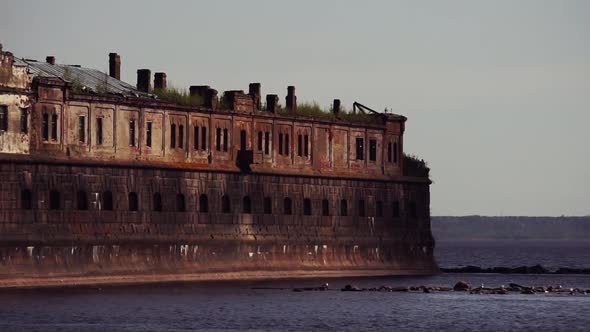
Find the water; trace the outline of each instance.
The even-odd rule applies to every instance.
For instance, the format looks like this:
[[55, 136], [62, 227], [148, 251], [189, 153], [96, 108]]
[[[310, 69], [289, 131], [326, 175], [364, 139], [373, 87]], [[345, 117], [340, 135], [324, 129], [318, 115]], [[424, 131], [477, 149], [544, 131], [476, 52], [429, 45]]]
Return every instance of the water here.
[[[498, 286], [512, 282], [529, 285], [558, 285], [590, 289], [590, 276], [578, 275], [559, 276], [549, 275], [489, 275], [443, 274], [429, 277], [398, 277], [307, 280], [286, 280], [267, 282], [232, 282], [140, 287], [10, 293], [0, 294], [0, 331], [120, 331], [255, 330], [323, 330], [342, 331], [381, 330], [412, 331], [420, 330], [487, 331], [586, 331], [590, 325], [590, 295], [535, 294], [479, 295], [455, 292], [421, 293], [342, 292], [338, 291], [294, 292], [290, 288], [319, 285], [328, 281], [331, 288], [340, 288], [347, 284], [354, 284], [361, 287], [426, 285], [451, 286], [458, 280], [465, 280], [473, 285]], [[470, 264], [484, 266], [542, 264], [548, 266], [590, 266], [587, 254], [590, 248], [590, 243], [546, 243], [533, 241], [527, 244], [519, 243], [440, 243], [437, 253], [442, 266]], [[254, 287], [287, 288], [283, 289], [251, 289]], [[477, 257], [478, 261], [472, 261], [469, 257]], [[563, 264], [567, 261], [577, 265]]]

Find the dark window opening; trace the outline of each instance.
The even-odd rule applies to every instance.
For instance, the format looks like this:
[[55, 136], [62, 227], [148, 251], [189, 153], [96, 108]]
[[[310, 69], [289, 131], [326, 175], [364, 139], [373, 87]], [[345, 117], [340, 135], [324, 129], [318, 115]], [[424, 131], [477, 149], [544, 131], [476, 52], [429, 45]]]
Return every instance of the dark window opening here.
[[390, 141], [388, 144], [388, 162], [392, 162], [392, 144]]
[[0, 108], [0, 131], [8, 131], [8, 110], [7, 106], [1, 105]]
[[377, 141], [372, 139], [370, 140], [369, 141], [369, 157], [370, 161], [376, 161], [377, 153]]
[[265, 139], [264, 152], [267, 156], [270, 152], [270, 134], [269, 132], [265, 132]]
[[85, 116], [79, 116], [79, 122], [78, 126], [79, 132], [79, 142], [81, 143], [85, 143]]
[[223, 195], [225, 196], [222, 196], [222, 212], [225, 213], [230, 213], [231, 211], [231, 204], [230, 199], [227, 195]]
[[135, 133], [136, 128], [134, 119], [131, 119], [129, 123], [129, 145], [133, 147], [135, 147], [136, 144]]
[[269, 197], [265, 197], [264, 200], [263, 204], [264, 206], [264, 213], [267, 214], [272, 214], [272, 199]]
[[357, 137], [356, 140], [356, 160], [364, 160], [364, 139], [362, 138]]
[[292, 213], [292, 201], [291, 199], [287, 197], [288, 198], [284, 198], [283, 211], [285, 215], [291, 215]]
[[175, 148], [176, 146], [176, 126], [175, 124], [171, 124], [170, 137], [170, 148]]
[[61, 207], [60, 197], [60, 193], [57, 191], [56, 190], [52, 190], [51, 192], [50, 190], [49, 201], [49, 206], [51, 210], [59, 210]]
[[400, 216], [400, 205], [398, 201], [394, 201], [392, 205], [392, 215], [395, 219], [396, 218]]
[[152, 122], [147, 122], [146, 125], [146, 146], [151, 147], [152, 147]]
[[98, 145], [102, 145], [103, 143], [103, 118], [100, 117], [96, 119], [96, 144]]
[[207, 127], [204, 127], [203, 125], [201, 132], [201, 149], [204, 151], [206, 151], [207, 147]]
[[204, 213], [208, 213], [209, 211], [208, 196], [205, 194], [201, 194], [199, 197], [199, 212]]
[[137, 193], [133, 192], [130, 192], [128, 195], [128, 202], [129, 210], [132, 211], [138, 211], [139, 206], [138, 202], [138, 198]]
[[181, 193], [180, 193], [176, 195], [176, 211], [181, 212], [185, 212], [186, 210], [185, 196]]
[[393, 146], [393, 162], [396, 163], [398, 162], [398, 147], [397, 143], [394, 143]]
[[329, 216], [330, 214], [330, 210], [329, 201], [327, 199], [323, 199], [322, 202], [322, 215], [325, 216]]
[[21, 109], [20, 125], [21, 129], [21, 133], [26, 134], [28, 133], [28, 109], [24, 108], [25, 109]]
[[86, 192], [82, 191], [78, 191], [77, 196], [77, 209], [80, 210], [88, 210], [88, 201]]
[[49, 116], [47, 113], [43, 113], [42, 118], [42, 137], [44, 141], [48, 141], [49, 139]]
[[31, 210], [32, 208], [33, 203], [32, 202], [32, 193], [30, 190], [26, 189], [21, 191], [21, 208], [24, 210]]
[[160, 193], [154, 193], [153, 198], [153, 210], [159, 212], [161, 212], [163, 209], [162, 199]]
[[284, 152], [285, 150], [285, 155], [288, 156], [290, 155], [290, 150], [289, 152], [290, 148], [289, 139], [289, 134], [285, 134], [285, 147]]
[[304, 156], [307, 157], [309, 156], [309, 137], [310, 136], [306, 135], [304, 137]]
[[283, 151], [283, 134], [281, 133], [279, 133], [278, 140], [278, 148], [279, 146], [278, 153], [280, 155], [282, 155]]
[[178, 130], [179, 131], [178, 136], [178, 147], [182, 149], [184, 146], [184, 127], [183, 125], [179, 125]]
[[229, 129], [225, 128], [223, 130], [223, 151], [226, 152], [228, 151], [228, 138], [229, 140], [228, 134], [228, 130]]
[[343, 199], [342, 199], [340, 203], [340, 215], [343, 216], [347, 216], [348, 214], [348, 209], [347, 200]]
[[58, 133], [57, 135], [58, 129], [58, 115], [56, 114], [52, 114], [52, 124], [51, 122], [52, 139], [53, 141], [57, 141], [57, 139]]
[[112, 192], [110, 191], [105, 191], [102, 196], [102, 209], [105, 210], [109, 211], [113, 210], [113, 199]]
[[365, 201], [363, 200], [359, 200], [358, 203], [358, 216], [363, 217], [364, 217], [366, 213], [365, 212]]
[[217, 151], [221, 151], [221, 128], [216, 128], [216, 149]]
[[310, 216], [311, 214], [312, 216], [312, 204], [310, 199], [309, 198], [305, 198], [303, 202], [304, 211], [304, 215]]
[[196, 124], [193, 129], [193, 146], [194, 150], [198, 150], [199, 148], [199, 128]]
[[240, 150], [242, 151], [246, 151], [247, 147], [247, 134], [246, 130], [242, 129], [240, 132]]
[[381, 201], [377, 201], [376, 204], [376, 217], [383, 217], [383, 205]]
[[302, 156], [303, 154], [303, 138], [301, 134], [299, 134], [298, 137], [297, 152], [298, 156]]
[[242, 212], [247, 214], [251, 213], [251, 200], [249, 196], [244, 196], [243, 199], [243, 208]]
[[262, 151], [263, 149], [263, 134], [260, 130], [258, 133], [258, 137], [257, 146], [258, 151]]
[[418, 215], [417, 206], [415, 202], [409, 202], [408, 206], [409, 212], [410, 217], [414, 218], [418, 217]]

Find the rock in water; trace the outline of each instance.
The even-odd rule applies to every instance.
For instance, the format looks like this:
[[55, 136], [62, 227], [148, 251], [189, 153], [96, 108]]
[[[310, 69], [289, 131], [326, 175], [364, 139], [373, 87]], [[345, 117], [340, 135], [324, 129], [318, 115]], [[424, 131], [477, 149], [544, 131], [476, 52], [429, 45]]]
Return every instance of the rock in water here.
[[458, 281], [453, 288], [454, 291], [466, 291], [470, 289], [470, 288], [469, 284], [463, 281]]

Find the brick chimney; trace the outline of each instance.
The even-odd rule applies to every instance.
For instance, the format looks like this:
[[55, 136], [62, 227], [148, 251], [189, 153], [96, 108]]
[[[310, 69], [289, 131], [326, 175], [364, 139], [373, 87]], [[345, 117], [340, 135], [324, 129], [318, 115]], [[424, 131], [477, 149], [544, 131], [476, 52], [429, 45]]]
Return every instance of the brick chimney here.
[[332, 110], [334, 114], [339, 114], [341, 107], [341, 101], [338, 99], [334, 99], [333, 104], [333, 108]]
[[297, 109], [297, 99], [295, 93], [295, 86], [288, 86], [288, 93], [286, 97], [286, 106], [287, 112], [292, 113], [294, 113]]
[[151, 92], [151, 71], [148, 69], [138, 69], [137, 72], [137, 89], [142, 92], [149, 93]]
[[189, 92], [191, 96], [196, 96], [200, 97], [204, 104], [206, 99], [207, 90], [210, 89], [210, 86], [206, 85], [201, 85], [199, 86], [190, 86], [189, 88]]
[[278, 101], [279, 99], [277, 95], [273, 94], [270, 94], [266, 96], [267, 111], [271, 113], [276, 113], [278, 108]]
[[48, 64], [55, 65], [55, 57], [53, 56], [47, 56], [46, 59], [46, 61]]
[[205, 102], [205, 106], [211, 108], [212, 110], [216, 110], [218, 101], [217, 94], [218, 96], [218, 91], [214, 89], [210, 88], [206, 91]]
[[155, 72], [154, 83], [154, 89], [161, 90], [165, 90], [167, 87], [167, 77], [165, 73], [161, 72], [157, 72], [156, 74]]
[[120, 57], [117, 53], [109, 53], [109, 76], [119, 80], [121, 79], [120, 74], [120, 68], [121, 64]]
[[261, 108], [261, 84], [259, 83], [250, 83], [249, 86], [249, 95], [253, 98], [255, 110], [260, 110]]

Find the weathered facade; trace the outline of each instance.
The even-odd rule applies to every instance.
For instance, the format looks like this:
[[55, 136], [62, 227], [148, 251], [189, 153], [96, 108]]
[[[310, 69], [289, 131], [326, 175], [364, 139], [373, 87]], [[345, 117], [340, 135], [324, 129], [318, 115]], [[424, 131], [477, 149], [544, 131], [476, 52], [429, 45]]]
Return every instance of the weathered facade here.
[[[298, 116], [295, 88], [289, 86], [285, 111], [280, 111], [277, 95], [261, 96], [259, 83], [251, 83], [248, 92], [226, 91], [221, 98], [209, 86], [192, 86], [189, 93], [201, 102], [187, 107], [161, 99], [152, 94], [151, 71], [139, 69], [136, 88], [120, 80], [120, 56], [110, 53], [109, 74], [86, 68], [57, 64], [52, 56], [45, 62], [19, 59], [0, 49], [0, 174], [2, 180], [0, 202], [0, 284], [32, 283], [85, 276], [107, 276], [112, 279], [134, 276], [135, 281], [147, 280], [146, 275], [172, 275], [178, 279], [197, 279], [214, 273], [219, 278], [226, 272], [237, 278], [252, 276], [342, 275], [428, 273], [437, 271], [432, 255], [434, 243], [430, 231], [428, 176], [408, 176], [404, 169], [403, 140], [405, 117], [392, 114], [372, 114], [362, 123], [334, 118], [327, 120]], [[166, 90], [166, 74], [156, 72], [154, 86], [158, 91]], [[335, 99], [333, 112], [338, 112], [340, 102]]]

